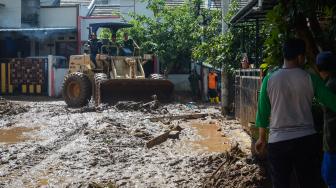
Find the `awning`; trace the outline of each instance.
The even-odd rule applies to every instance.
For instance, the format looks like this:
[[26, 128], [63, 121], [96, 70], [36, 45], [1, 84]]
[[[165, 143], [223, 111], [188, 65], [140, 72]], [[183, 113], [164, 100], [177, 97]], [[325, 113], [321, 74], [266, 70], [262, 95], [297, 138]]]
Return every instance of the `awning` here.
[[230, 21], [231, 24], [234, 24], [242, 22], [246, 22], [251, 20], [260, 19], [264, 19], [268, 11], [272, 9], [278, 2], [277, 0], [251, 0], [234, 15]]
[[75, 32], [78, 30], [74, 27], [59, 27], [55, 28], [0, 28], [0, 32]]

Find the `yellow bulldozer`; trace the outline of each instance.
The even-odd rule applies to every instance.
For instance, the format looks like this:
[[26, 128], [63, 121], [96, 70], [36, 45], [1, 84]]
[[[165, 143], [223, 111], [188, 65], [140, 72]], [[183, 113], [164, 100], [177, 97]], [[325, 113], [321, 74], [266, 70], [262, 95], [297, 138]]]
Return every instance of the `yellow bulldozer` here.
[[[161, 101], [165, 101], [170, 100], [174, 87], [172, 83], [161, 76], [153, 75], [146, 79], [143, 66], [149, 58], [149, 55], [140, 56], [140, 50], [135, 54], [135, 48], [133, 53], [127, 55], [121, 53], [113, 54], [100, 50], [100, 53], [96, 55], [96, 68], [94, 65], [89, 54], [84, 53], [83, 55], [71, 55], [69, 63], [69, 73], [65, 76], [62, 89], [62, 94], [67, 106], [76, 108], [86, 106], [92, 98], [96, 105], [103, 103], [114, 104], [115, 102], [127, 100], [138, 101], [144, 101], [149, 100], [154, 96]], [[123, 23], [95, 23], [90, 25], [90, 34], [95, 33], [96, 35], [99, 28], [108, 28], [114, 35], [119, 29], [133, 26], [131, 24]], [[119, 51], [125, 50], [121, 46]]]

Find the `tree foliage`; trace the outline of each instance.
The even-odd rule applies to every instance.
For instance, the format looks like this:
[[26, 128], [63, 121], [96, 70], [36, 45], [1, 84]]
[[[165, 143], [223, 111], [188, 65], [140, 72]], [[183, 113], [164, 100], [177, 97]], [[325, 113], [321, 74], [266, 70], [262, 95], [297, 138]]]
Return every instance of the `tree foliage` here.
[[265, 25], [265, 31], [267, 38], [265, 42], [265, 64], [269, 66], [276, 65], [281, 62], [281, 45], [285, 39], [295, 36], [304, 39], [307, 46], [307, 61], [312, 65], [318, 52], [324, 50], [336, 51], [336, 11], [335, 13], [336, 2], [331, 0], [282, 0], [267, 14], [267, 21]]
[[142, 15], [132, 15], [133, 20], [129, 21], [135, 26], [128, 30], [131, 34], [134, 40], [137, 40], [144, 52], [158, 55], [164, 67], [169, 70], [173, 67], [180, 69], [184, 69], [190, 64], [192, 51], [192, 47], [198, 43], [198, 39], [196, 33], [198, 30], [198, 20], [191, 8], [194, 2], [186, 2], [184, 5], [176, 7], [167, 7], [164, 0], [149, 0], [147, 9], [148, 8], [153, 11], [155, 17], [149, 17]]
[[[255, 46], [254, 40], [250, 40], [249, 36], [254, 38], [255, 26], [248, 24], [243, 24], [239, 27], [231, 27], [222, 35], [221, 19], [222, 17], [221, 10], [201, 9], [202, 0], [196, 0], [186, 1], [182, 6], [170, 7], [165, 5], [166, 0], [143, 0], [148, 3], [147, 8], [153, 12], [153, 17], [143, 15], [133, 14], [130, 22], [134, 25], [132, 28], [125, 29], [118, 33], [119, 36], [125, 31], [129, 32], [131, 36], [139, 45], [144, 53], [152, 53], [157, 55], [160, 59], [161, 65], [163, 65], [163, 69], [168, 69], [168, 71], [172, 69], [179, 70], [184, 73], [188, 72], [191, 61], [198, 62], [204, 62], [219, 68], [224, 64], [227, 71], [229, 71], [240, 66], [241, 53], [247, 52], [252, 61], [256, 54], [254, 50]], [[229, 10], [224, 19], [228, 25], [233, 15], [238, 11], [238, 6], [237, 1], [233, 0]], [[110, 37], [104, 30], [100, 36]]]
[[[253, 51], [255, 45], [254, 40], [248, 40], [254, 36], [255, 30], [255, 26], [248, 24], [242, 24], [237, 27], [228, 27], [225, 33], [221, 34], [221, 11], [204, 10], [203, 17], [206, 21], [205, 25], [202, 26], [199, 33], [203, 39], [202, 42], [193, 49], [193, 58], [199, 61], [203, 61], [206, 63], [214, 65], [216, 67], [221, 67], [223, 64], [226, 71], [229, 72], [240, 66], [239, 62], [240, 62], [242, 53], [247, 53], [250, 57], [251, 61], [255, 55], [255, 51]], [[238, 10], [238, 6], [237, 1], [231, 1], [231, 3], [228, 11], [224, 18], [225, 23], [230, 26], [229, 22], [234, 15]]]

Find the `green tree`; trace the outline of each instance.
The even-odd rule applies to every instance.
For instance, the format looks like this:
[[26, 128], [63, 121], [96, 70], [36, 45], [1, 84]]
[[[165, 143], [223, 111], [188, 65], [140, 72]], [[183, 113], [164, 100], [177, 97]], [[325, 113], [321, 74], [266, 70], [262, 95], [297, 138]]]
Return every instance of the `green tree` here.
[[293, 37], [298, 37], [304, 40], [307, 46], [307, 59], [309, 64], [314, 67], [315, 58], [318, 52], [324, 50], [336, 51], [336, 14], [335, 12], [336, 2], [331, 0], [324, 0], [320, 1], [314, 0], [281, 0], [267, 15], [267, 21], [265, 25], [265, 33], [267, 38], [264, 44], [265, 46], [265, 66], [270, 66], [279, 65], [281, 62], [281, 45], [286, 38]]
[[[202, 42], [197, 45], [193, 48], [193, 57], [195, 60], [207, 63], [219, 68], [224, 64], [226, 72], [231, 72], [240, 66], [239, 62], [240, 62], [242, 53], [247, 52], [250, 57], [256, 56], [255, 51], [250, 50], [255, 48], [255, 44], [254, 40], [247, 40], [254, 36], [255, 30], [255, 26], [248, 24], [242, 24], [237, 27], [229, 27], [227, 31], [223, 34], [221, 34], [221, 11], [207, 10], [203, 10], [203, 24], [199, 32], [199, 37], [203, 39]], [[238, 10], [238, 5], [237, 1], [232, 1], [230, 5], [228, 13], [224, 16], [224, 20], [229, 26], [229, 22], [232, 17]]]
[[155, 53], [160, 59], [164, 68], [170, 70], [174, 67], [182, 69], [186, 67], [190, 64], [191, 60], [192, 48], [197, 44], [199, 40], [195, 34], [198, 30], [199, 25], [197, 17], [193, 11], [190, 11], [195, 4], [192, 2], [187, 2], [181, 6], [173, 7], [169, 7], [165, 6], [165, 1], [161, 0], [152, 0], [148, 2], [148, 8], [153, 11], [155, 17], [149, 17], [142, 15], [132, 15], [133, 20], [129, 21], [135, 26], [127, 30], [131, 35], [139, 44], [145, 53]]

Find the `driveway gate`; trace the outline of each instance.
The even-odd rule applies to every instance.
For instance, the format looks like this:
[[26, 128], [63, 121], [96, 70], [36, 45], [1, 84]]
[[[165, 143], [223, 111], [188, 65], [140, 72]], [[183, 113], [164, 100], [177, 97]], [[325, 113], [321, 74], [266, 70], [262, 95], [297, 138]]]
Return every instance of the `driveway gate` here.
[[235, 73], [235, 117], [240, 120], [241, 124], [246, 127], [251, 122], [255, 122], [256, 112], [257, 111], [258, 95], [260, 88], [261, 82], [260, 73], [260, 69], [240, 69], [242, 70], [237, 70]]

